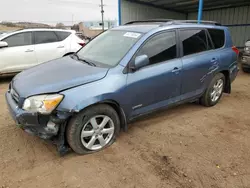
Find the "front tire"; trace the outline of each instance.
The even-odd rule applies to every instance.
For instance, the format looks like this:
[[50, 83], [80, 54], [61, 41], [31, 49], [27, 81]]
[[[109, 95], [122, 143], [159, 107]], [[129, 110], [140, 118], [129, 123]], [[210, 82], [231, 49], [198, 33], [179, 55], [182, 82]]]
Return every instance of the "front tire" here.
[[224, 74], [220, 73], [219, 73], [215, 75], [205, 92], [201, 98], [200, 101], [201, 104], [207, 107], [210, 107], [216, 105], [219, 101], [222, 96], [224, 90], [225, 84], [225, 78]]
[[66, 134], [67, 139], [68, 143], [73, 150], [77, 153], [82, 155], [96, 152], [101, 150], [109, 146], [114, 142], [120, 131], [120, 122], [119, 117], [117, 113], [111, 106], [104, 104], [99, 104], [101, 105], [96, 105], [88, 108], [76, 115], [71, 119], [67, 127]]

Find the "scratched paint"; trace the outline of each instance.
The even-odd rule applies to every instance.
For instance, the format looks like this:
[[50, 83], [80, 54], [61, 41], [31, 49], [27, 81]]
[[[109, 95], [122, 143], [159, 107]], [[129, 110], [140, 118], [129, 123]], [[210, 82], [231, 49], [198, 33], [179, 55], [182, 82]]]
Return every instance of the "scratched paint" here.
[[206, 77], [214, 72], [219, 69], [219, 66], [217, 62], [215, 62], [208, 70], [207, 74], [206, 74], [199, 80], [203, 83], [205, 81]]

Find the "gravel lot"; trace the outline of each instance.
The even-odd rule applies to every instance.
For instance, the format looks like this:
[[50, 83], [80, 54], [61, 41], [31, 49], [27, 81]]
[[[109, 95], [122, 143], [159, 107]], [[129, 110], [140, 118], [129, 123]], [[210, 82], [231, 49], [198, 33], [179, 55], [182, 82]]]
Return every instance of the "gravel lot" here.
[[31, 188], [37, 187], [42, 188], [50, 187], [63, 188], [95, 187], [110, 188], [141, 188], [201, 188], [250, 188], [250, 182], [250, 82], [250, 74], [240, 73], [233, 85], [232, 95], [223, 95], [221, 102], [215, 107], [207, 108], [194, 104], [183, 105], [151, 115], [130, 125], [128, 133], [122, 133], [113, 145], [104, 151], [91, 155], [81, 156], [71, 153], [60, 159], [54, 146], [49, 144], [36, 137], [31, 136], [16, 127], [7, 110], [4, 95], [8, 85], [8, 80], [1, 81], [0, 86], [0, 168], [0, 188], [14, 188], [18, 187]]

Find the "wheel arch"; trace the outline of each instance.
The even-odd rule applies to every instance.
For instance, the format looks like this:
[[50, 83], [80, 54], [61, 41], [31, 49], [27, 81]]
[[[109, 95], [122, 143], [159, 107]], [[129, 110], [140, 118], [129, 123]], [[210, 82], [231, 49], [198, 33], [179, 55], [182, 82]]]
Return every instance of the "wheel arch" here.
[[92, 103], [92, 104], [87, 105], [81, 109], [77, 112], [74, 113], [79, 113], [79, 112], [84, 110], [90, 107], [100, 104], [106, 104], [112, 107], [117, 113], [121, 122], [120, 121], [121, 125], [121, 129], [124, 129], [122, 130], [127, 131], [127, 119], [124, 111], [117, 101], [110, 99], [107, 99], [100, 101]]
[[119, 104], [119, 103], [113, 100], [106, 100], [99, 102], [93, 105], [101, 104], [105, 104], [109, 105], [113, 108], [114, 108], [116, 112], [117, 112], [121, 122], [121, 129], [124, 129], [122, 130], [127, 131], [127, 119], [124, 111]]

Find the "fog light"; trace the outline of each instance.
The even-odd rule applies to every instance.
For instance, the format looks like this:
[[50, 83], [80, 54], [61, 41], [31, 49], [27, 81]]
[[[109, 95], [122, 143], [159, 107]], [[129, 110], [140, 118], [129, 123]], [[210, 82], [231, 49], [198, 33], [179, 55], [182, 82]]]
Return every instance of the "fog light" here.
[[54, 123], [55, 122], [49, 121], [47, 124], [46, 129], [45, 127], [46, 131], [48, 131], [54, 134], [58, 132], [59, 128], [59, 126]]

